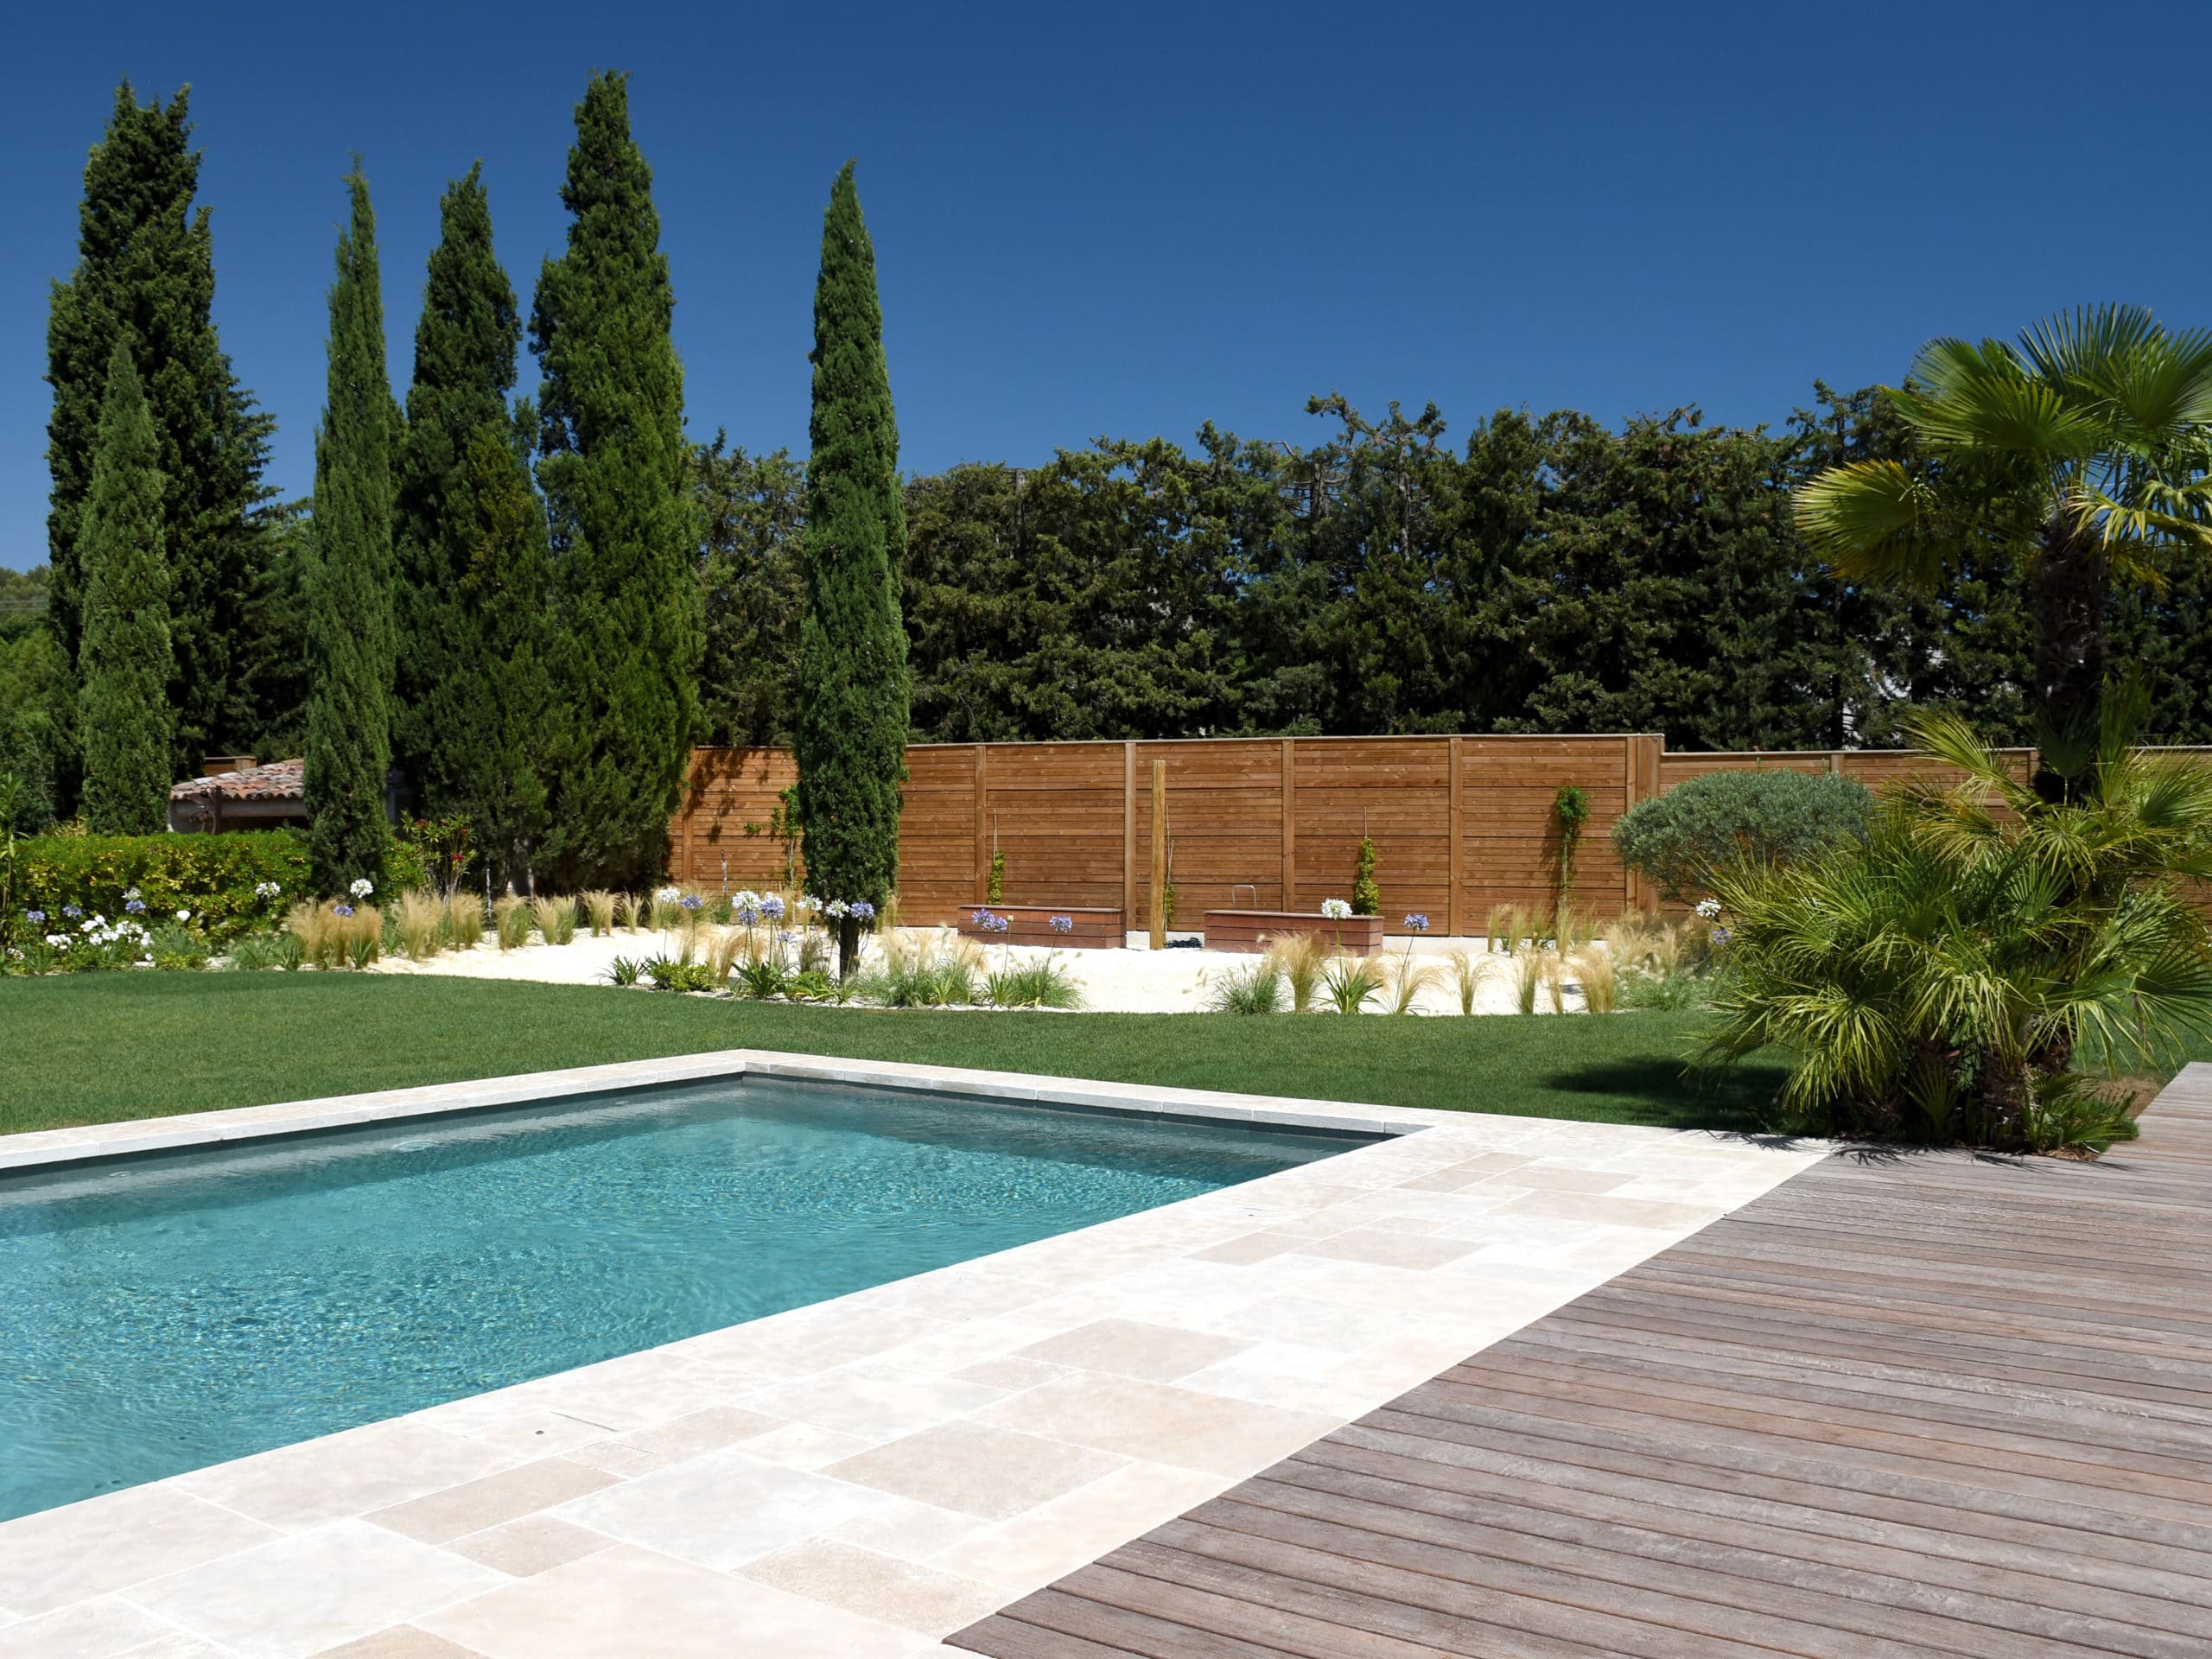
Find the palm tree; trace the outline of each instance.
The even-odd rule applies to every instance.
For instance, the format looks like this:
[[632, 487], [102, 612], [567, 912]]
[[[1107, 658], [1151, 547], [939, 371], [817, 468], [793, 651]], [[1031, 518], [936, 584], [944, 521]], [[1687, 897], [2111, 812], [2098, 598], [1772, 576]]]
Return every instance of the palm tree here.
[[2029, 787], [1954, 714], [1921, 713], [1908, 723], [1914, 741], [1951, 768], [1954, 782], [1910, 781], [1885, 795], [1867, 836], [1798, 865], [1746, 864], [1715, 873], [1712, 886], [1732, 919], [1708, 1053], [1726, 1061], [1774, 1046], [1800, 1058], [1782, 1099], [1817, 1131], [2050, 1149], [2129, 1137], [2133, 1126], [2099, 1078], [2156, 1070], [2212, 1034], [2212, 928], [2191, 896], [2212, 874], [2212, 765], [2192, 755], [2140, 748], [2135, 736], [2145, 702], [2138, 685], [2110, 697], [2082, 755], [2074, 798], [2054, 802]]
[[[2017, 343], [1937, 339], [1918, 353], [1903, 390], [1885, 389], [1919, 450], [1915, 461], [1866, 461], [1836, 467], [1799, 487], [1796, 524], [1813, 550], [1847, 578], [1928, 587], [1974, 551], [2005, 552], [2029, 572], [2036, 633], [2033, 698], [2049, 750], [2079, 750], [2094, 742], [2107, 674], [2107, 612], [2114, 583], [2162, 584], [2169, 561], [2212, 547], [2212, 331], [2171, 334], [2140, 307], [2109, 306], [2050, 317], [2024, 331]], [[2047, 765], [2037, 787], [2054, 799], [2070, 787], [2056, 766]]]

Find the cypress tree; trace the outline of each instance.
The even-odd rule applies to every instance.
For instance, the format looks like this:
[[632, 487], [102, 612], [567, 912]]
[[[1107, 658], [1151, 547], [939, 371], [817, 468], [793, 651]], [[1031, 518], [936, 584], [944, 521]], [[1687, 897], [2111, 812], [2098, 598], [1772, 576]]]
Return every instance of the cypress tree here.
[[[804, 601], [794, 751], [799, 771], [798, 801], [809, 886], [824, 900], [882, 904], [897, 882], [899, 790], [909, 715], [909, 678], [899, 589], [906, 534], [897, 467], [898, 438], [884, 347], [874, 256], [849, 162], [837, 177], [827, 212], [816, 300], [807, 522], [802, 550]], [[840, 970], [849, 974], [857, 963], [858, 925], [849, 917], [840, 927]]]
[[539, 481], [544, 492], [565, 628], [557, 652], [558, 699], [572, 728], [556, 788], [542, 868], [569, 887], [649, 883], [665, 865], [669, 818], [680, 800], [698, 708], [696, 677], [703, 643], [695, 564], [698, 537], [683, 424], [683, 373], [670, 334], [674, 301], [645, 161], [631, 137], [625, 78], [611, 73], [594, 77], [580, 105], [562, 200], [574, 216], [563, 255], [543, 264], [534, 299], [531, 343], [542, 367]]
[[54, 630], [74, 666], [82, 644], [86, 580], [79, 543], [89, 494], [108, 366], [116, 343], [127, 342], [145, 391], [163, 478], [162, 546], [170, 573], [174, 664], [165, 694], [174, 715], [175, 767], [195, 772], [203, 752], [232, 747], [245, 734], [228, 729], [234, 653], [253, 621], [249, 611], [267, 543], [252, 521], [271, 423], [237, 381], [211, 318], [214, 279], [209, 210], [194, 207], [201, 155], [191, 148], [187, 90], [141, 108], [126, 80], [86, 168], [76, 270], [51, 290], [46, 378], [54, 391], [48, 452], [52, 482], [48, 524]]
[[507, 401], [514, 385], [521, 326], [514, 290], [494, 256], [488, 201], [476, 166], [442, 198], [442, 239], [430, 256], [398, 468], [395, 552], [398, 571], [396, 750], [429, 814], [466, 814], [478, 845], [504, 880], [519, 880], [544, 826], [545, 783], [556, 739], [549, 671], [550, 575], [545, 523]]
[[155, 834], [166, 830], [172, 731], [165, 691], [172, 668], [168, 573], [162, 552], [164, 481], [158, 467], [159, 442], [127, 341], [118, 340], [111, 353], [90, 486], [75, 542], [82, 582], [80, 715], [86, 758], [85, 804], [89, 828], [101, 834]]
[[346, 179], [351, 199], [351, 222], [339, 239], [330, 307], [327, 406], [317, 435], [313, 524], [307, 582], [307, 633], [309, 677], [305, 769], [311, 874], [323, 893], [340, 893], [356, 878], [380, 880], [389, 833], [384, 810], [393, 674], [392, 575], [393, 453], [399, 417], [389, 389], [374, 221], [367, 187], [357, 167]]

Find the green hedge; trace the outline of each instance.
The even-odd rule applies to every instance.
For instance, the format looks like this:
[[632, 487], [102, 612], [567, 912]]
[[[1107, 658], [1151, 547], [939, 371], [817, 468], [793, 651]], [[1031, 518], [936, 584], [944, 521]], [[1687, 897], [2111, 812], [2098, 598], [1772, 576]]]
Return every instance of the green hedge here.
[[[17, 840], [13, 921], [20, 927], [27, 910], [45, 911], [52, 931], [64, 905], [115, 918], [124, 914], [124, 892], [137, 887], [152, 921], [184, 907], [217, 942], [277, 922], [289, 906], [309, 892], [305, 839], [289, 830], [268, 831], [140, 836], [60, 836]], [[273, 881], [282, 891], [274, 896], [257, 896], [255, 887]]]

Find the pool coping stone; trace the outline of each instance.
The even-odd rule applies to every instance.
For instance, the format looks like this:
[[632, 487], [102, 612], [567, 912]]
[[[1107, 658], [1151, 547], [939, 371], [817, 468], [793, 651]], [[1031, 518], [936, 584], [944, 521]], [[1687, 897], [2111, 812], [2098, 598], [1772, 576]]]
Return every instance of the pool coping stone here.
[[1827, 1156], [1828, 1146], [1647, 1127], [1283, 1098], [741, 1049], [0, 1137], [0, 1175], [747, 1076], [1370, 1138], [1313, 1163], [783, 1313], [0, 1523], [0, 1658], [64, 1651], [87, 1659], [175, 1652], [202, 1659], [364, 1659], [374, 1653], [550, 1659], [724, 1652], [734, 1637], [785, 1659], [943, 1659], [943, 1637], [1211, 1498], [1730, 1212]]

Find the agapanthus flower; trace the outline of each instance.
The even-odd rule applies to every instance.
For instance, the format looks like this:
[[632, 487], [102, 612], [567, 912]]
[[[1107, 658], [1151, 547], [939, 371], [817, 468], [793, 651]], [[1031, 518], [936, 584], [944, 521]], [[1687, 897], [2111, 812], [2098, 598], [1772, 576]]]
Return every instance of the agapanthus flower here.
[[70, 937], [65, 934], [56, 933], [45, 936], [45, 944], [55, 949], [65, 950], [68, 949], [72, 942]]
[[772, 920], [780, 918], [785, 916], [786, 909], [785, 902], [779, 895], [767, 894], [758, 898], [757, 908], [763, 917]]
[[1715, 946], [1725, 946], [1728, 942], [1731, 936], [1729, 930], [1720, 927], [1716, 927], [1711, 931], [1710, 937], [1711, 943]]
[[688, 911], [696, 911], [703, 907], [703, 900], [699, 895], [684, 895], [680, 900], [680, 907]]
[[134, 894], [126, 896], [124, 908], [128, 914], [141, 914], [145, 912], [146, 906], [143, 900]]
[[80, 907], [73, 904], [67, 904], [63, 906], [61, 913], [66, 918], [73, 920], [81, 917], [83, 912]]
[[27, 912], [27, 921], [35, 925], [43, 924], [47, 918], [46, 913], [41, 910], [34, 909]]
[[126, 900], [135, 900], [142, 898], [142, 893], [140, 888], [135, 886], [125, 890], [122, 896]]
[[681, 897], [681, 887], [671, 885], [656, 890], [653, 896], [657, 901], [665, 903], [673, 903]]
[[1404, 918], [1404, 925], [1408, 931], [1413, 933], [1423, 933], [1429, 930], [1430, 919], [1425, 913], [1408, 913]]
[[1352, 913], [1349, 901], [1332, 898], [1323, 900], [1320, 906], [1320, 913], [1326, 918], [1339, 920], [1349, 918]]
[[1073, 923], [1071, 916], [1065, 915], [1054, 915], [1048, 918], [1048, 926], [1057, 933], [1065, 934], [1072, 931]]
[[1722, 906], [1717, 899], [1709, 897], [1700, 901], [1695, 907], [1695, 912], [1700, 918], [1710, 920], [1718, 918], [1721, 912]]
[[852, 917], [863, 921], [872, 919], [875, 914], [875, 908], [871, 902], [864, 900], [852, 901], [849, 906], [849, 912]]
[[832, 899], [823, 905], [822, 908], [823, 915], [834, 918], [842, 918], [851, 913], [851, 906], [848, 902], [841, 899]]
[[175, 912], [175, 919], [180, 922], [190, 921], [192, 913], [188, 908], [181, 908]]
[[369, 897], [374, 890], [372, 882], [365, 878], [358, 878], [350, 884], [349, 892], [353, 897], [359, 899]]
[[353, 906], [342, 903], [333, 906], [333, 913], [338, 917], [350, 918], [355, 912]]
[[280, 895], [282, 892], [281, 884], [272, 880], [265, 880], [256, 884], [254, 893], [257, 897], [264, 899]]

